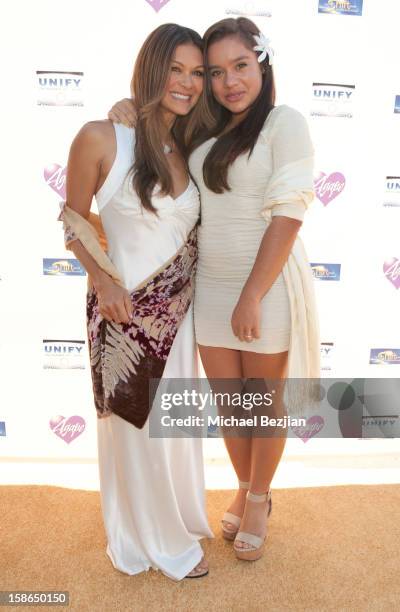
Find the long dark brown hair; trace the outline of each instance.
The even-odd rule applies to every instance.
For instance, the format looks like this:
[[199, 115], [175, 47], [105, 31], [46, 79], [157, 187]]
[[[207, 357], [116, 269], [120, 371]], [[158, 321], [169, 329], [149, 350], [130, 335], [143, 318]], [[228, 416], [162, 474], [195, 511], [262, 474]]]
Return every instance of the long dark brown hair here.
[[[194, 44], [202, 53], [203, 45], [201, 36], [194, 30], [175, 24], [163, 24], [153, 31], [145, 41], [139, 53], [135, 64], [131, 87], [131, 92], [134, 97], [137, 115], [134, 164], [133, 169], [133, 186], [141, 201], [144, 208], [155, 213], [157, 209], [152, 205], [151, 198], [154, 187], [158, 184], [162, 194], [167, 195], [173, 193], [173, 183], [163, 148], [162, 136], [163, 132], [162, 117], [160, 106], [170, 74], [171, 64], [175, 50], [179, 45], [188, 44]], [[173, 138], [182, 154], [186, 157], [186, 151], [183, 136], [186, 130], [186, 126], [193, 122], [198, 125], [194, 108], [188, 116], [176, 118], [172, 131]]]
[[[209, 189], [216, 193], [222, 193], [230, 188], [228, 182], [228, 169], [239, 155], [249, 152], [249, 158], [259, 135], [269, 113], [274, 108], [275, 100], [275, 88], [272, 68], [269, 64], [267, 55], [266, 59], [259, 64], [262, 70], [262, 85], [259, 94], [243, 120], [231, 130], [218, 138], [207, 155], [203, 167], [203, 174], [205, 183]], [[202, 110], [203, 115], [203, 123], [207, 125], [208, 136], [216, 136], [222, 132], [229, 122], [232, 116], [231, 112], [217, 102], [212, 93], [207, 54], [210, 45], [229, 36], [238, 36], [248, 49], [252, 50], [256, 43], [253, 35], [259, 35], [259, 28], [249, 19], [241, 17], [236, 19], [230, 18], [219, 21], [208, 29], [203, 37], [205, 62], [207, 76], [206, 87]], [[199, 132], [194, 138], [193, 147], [198, 146], [204, 139]]]

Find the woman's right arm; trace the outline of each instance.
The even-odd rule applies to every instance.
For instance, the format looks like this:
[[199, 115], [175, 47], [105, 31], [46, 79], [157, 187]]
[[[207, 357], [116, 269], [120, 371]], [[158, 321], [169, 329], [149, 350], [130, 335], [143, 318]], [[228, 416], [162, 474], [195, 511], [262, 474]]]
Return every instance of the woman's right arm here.
[[[103, 164], [107, 154], [113, 147], [112, 132], [106, 122], [93, 122], [85, 125], [76, 136], [70, 148], [67, 171], [67, 205], [84, 218], [88, 219], [94, 194], [98, 191], [102, 177]], [[75, 239], [68, 247], [82, 264], [91, 278], [95, 289], [98, 295], [99, 311], [106, 320], [121, 323], [129, 323], [132, 313], [132, 306], [128, 291], [115, 283], [112, 279], [97, 263], [83, 245], [80, 239]]]
[[111, 109], [108, 114], [108, 119], [115, 123], [121, 123], [127, 127], [131, 128], [136, 126], [137, 113], [133, 99], [129, 98], [125, 98], [115, 103]]

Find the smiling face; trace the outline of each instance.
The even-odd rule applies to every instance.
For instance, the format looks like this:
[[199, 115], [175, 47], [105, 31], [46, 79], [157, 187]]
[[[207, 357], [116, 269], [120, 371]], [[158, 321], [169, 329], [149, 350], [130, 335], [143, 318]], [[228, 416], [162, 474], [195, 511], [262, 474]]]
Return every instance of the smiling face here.
[[161, 101], [161, 106], [167, 119], [177, 115], [183, 116], [187, 114], [191, 111], [198, 101], [203, 89], [204, 70], [202, 53], [199, 48], [192, 44], [188, 43], [177, 46], [174, 53], [171, 63], [170, 71], [166, 86], [164, 95]]
[[208, 50], [208, 60], [212, 91], [214, 96], [218, 102], [233, 114], [232, 122], [236, 123], [244, 117], [260, 93], [262, 85], [262, 71], [255, 52], [246, 45], [238, 35], [229, 35], [211, 44]]

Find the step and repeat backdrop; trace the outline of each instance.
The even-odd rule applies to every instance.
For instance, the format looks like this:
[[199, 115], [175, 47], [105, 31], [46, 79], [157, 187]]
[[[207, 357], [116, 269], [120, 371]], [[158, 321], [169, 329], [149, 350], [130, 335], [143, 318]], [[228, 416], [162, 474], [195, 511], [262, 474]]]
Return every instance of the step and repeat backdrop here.
[[104, 118], [114, 101], [127, 96], [135, 57], [147, 34], [161, 23], [178, 22], [202, 32], [212, 23], [226, 17], [249, 16], [271, 40], [276, 54], [274, 66], [279, 104], [293, 105], [307, 117], [316, 151], [315, 182], [316, 197], [301, 229], [314, 275], [321, 322], [321, 350], [323, 375], [330, 377], [397, 377], [400, 372], [400, 101], [399, 40], [400, 6], [393, 0], [131, 0], [14, 1], [3, 8], [1, 29], [3, 94], [1, 103], [3, 160], [2, 199], [2, 222], [0, 226], [0, 365], [1, 379], [0, 412], [0, 452], [3, 457], [76, 459], [96, 457], [96, 417], [92, 397], [85, 328], [86, 273], [72, 253], [64, 249], [61, 223], [57, 221], [60, 201], [65, 197], [66, 164], [70, 144], [81, 125], [90, 120]]

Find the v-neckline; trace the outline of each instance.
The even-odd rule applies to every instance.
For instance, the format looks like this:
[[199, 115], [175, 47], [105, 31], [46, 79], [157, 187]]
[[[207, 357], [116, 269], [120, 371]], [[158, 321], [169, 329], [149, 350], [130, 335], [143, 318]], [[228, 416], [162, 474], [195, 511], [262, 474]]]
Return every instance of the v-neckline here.
[[192, 182], [190, 178], [189, 179], [187, 186], [184, 191], [175, 198], [174, 199], [171, 195], [170, 197], [173, 202], [177, 202], [178, 200], [188, 192], [189, 188], [190, 187]]

